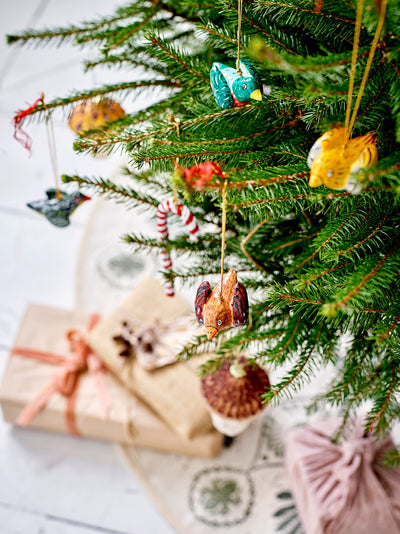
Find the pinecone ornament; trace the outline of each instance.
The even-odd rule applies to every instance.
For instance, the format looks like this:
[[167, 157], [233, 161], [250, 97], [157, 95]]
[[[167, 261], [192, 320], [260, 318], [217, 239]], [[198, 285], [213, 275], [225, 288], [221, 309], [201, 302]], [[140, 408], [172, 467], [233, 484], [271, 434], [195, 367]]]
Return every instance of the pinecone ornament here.
[[253, 362], [249, 362], [242, 356], [231, 365], [227, 359], [215, 373], [202, 377], [201, 382], [201, 392], [208, 406], [214, 427], [224, 435], [233, 437], [243, 432], [252, 421], [262, 413], [266, 406], [261, 396], [270, 388], [269, 376], [263, 368]]

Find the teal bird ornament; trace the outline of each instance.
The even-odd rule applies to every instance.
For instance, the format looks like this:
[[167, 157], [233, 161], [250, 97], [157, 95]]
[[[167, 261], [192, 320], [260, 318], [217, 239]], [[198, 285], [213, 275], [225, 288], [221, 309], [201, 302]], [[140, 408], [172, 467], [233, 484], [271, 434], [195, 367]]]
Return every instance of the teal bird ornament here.
[[210, 74], [210, 80], [212, 89], [216, 102], [221, 108], [225, 109], [244, 106], [252, 99], [262, 101], [262, 85], [260, 77], [254, 67], [246, 61], [240, 61], [240, 68], [241, 74], [235, 69], [218, 62], [213, 63]]

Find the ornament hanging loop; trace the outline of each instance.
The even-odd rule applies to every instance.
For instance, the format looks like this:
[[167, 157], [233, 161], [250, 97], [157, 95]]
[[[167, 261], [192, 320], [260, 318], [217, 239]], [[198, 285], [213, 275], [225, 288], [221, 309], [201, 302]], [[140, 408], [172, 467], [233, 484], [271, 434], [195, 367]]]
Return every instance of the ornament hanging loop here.
[[386, 12], [388, 0], [382, 0], [379, 12], [378, 22], [367, 60], [354, 108], [351, 114], [351, 108], [354, 85], [357, 59], [363, 12], [364, 4], [364, 0], [358, 0], [357, 5], [356, 19], [353, 46], [348, 95], [346, 111], [345, 124], [347, 139], [350, 139], [366, 84], [378, 42], [381, 34], [386, 16]]
[[241, 35], [242, 14], [243, 6], [243, 0], [238, 0], [238, 22], [237, 43], [238, 43], [237, 52], [236, 71], [239, 76], [242, 76], [242, 72], [240, 68], [240, 57]]
[[[175, 118], [172, 114], [168, 114], [168, 119], [175, 125], [178, 139], [179, 139], [180, 135], [180, 127], [181, 121], [179, 118]], [[177, 209], [178, 203], [178, 192], [176, 187], [174, 184], [173, 189], [173, 202], [176, 209]], [[175, 158], [175, 173], [178, 169], [179, 165], [179, 158]]]
[[55, 197], [57, 200], [61, 200], [62, 196], [59, 186], [58, 171], [57, 157], [55, 137], [54, 126], [51, 112], [44, 102], [44, 93], [42, 93], [42, 104], [46, 112], [46, 121], [45, 119], [47, 137], [50, 157], [55, 183]]
[[358, 51], [361, 28], [363, 8], [364, 4], [364, 0], [358, 0], [357, 5], [356, 17], [354, 34], [353, 47], [352, 53], [350, 74], [349, 81], [349, 85], [346, 110], [345, 127], [347, 133], [347, 137], [350, 138], [351, 132], [349, 127], [350, 123], [351, 110], [354, 86], [356, 69]]
[[222, 194], [222, 218], [221, 225], [222, 229], [221, 240], [221, 272], [220, 291], [219, 300], [222, 301], [223, 299], [222, 291], [224, 271], [225, 242], [226, 240], [226, 215], [227, 193], [227, 189], [228, 181], [226, 178], [223, 185]]

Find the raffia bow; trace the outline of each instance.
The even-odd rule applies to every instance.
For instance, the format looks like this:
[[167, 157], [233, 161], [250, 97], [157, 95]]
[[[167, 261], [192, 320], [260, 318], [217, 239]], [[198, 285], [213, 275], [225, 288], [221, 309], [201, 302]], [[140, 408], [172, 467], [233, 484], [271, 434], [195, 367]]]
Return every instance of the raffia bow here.
[[[71, 353], [70, 358], [54, 353], [29, 349], [22, 347], [14, 347], [11, 352], [12, 354], [37, 360], [46, 363], [60, 366], [52, 380], [39, 392], [37, 396], [28, 403], [18, 416], [16, 423], [23, 426], [28, 426], [32, 421], [45, 407], [54, 394], [58, 393], [66, 397], [66, 404], [65, 415], [67, 428], [70, 433], [76, 435], [80, 434], [76, 426], [75, 417], [75, 407], [80, 377], [86, 371], [92, 374], [95, 380], [99, 399], [102, 407], [102, 418], [107, 419], [110, 407], [110, 401], [104, 381], [105, 368], [101, 361], [91, 350], [86, 341], [84, 334], [75, 328], [66, 332], [66, 336], [69, 342]], [[96, 314], [92, 314], [89, 319], [87, 328], [89, 332], [98, 322], [100, 317]]]

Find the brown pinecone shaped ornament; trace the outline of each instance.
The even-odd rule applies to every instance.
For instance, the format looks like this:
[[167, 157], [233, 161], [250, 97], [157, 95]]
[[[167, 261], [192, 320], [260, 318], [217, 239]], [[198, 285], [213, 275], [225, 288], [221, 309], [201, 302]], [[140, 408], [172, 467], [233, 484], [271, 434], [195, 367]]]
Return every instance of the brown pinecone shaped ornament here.
[[231, 365], [227, 359], [216, 372], [203, 377], [201, 381], [201, 392], [206, 401], [209, 408], [214, 427], [225, 435], [233, 437], [244, 431], [253, 419], [262, 413], [266, 406], [262, 399], [262, 395], [271, 388], [267, 372], [254, 362], [248, 362], [243, 356]]

